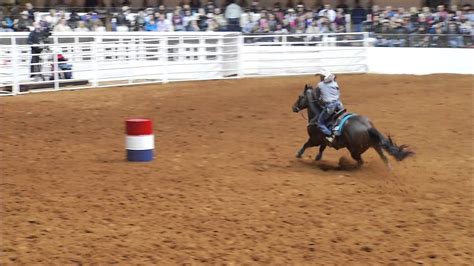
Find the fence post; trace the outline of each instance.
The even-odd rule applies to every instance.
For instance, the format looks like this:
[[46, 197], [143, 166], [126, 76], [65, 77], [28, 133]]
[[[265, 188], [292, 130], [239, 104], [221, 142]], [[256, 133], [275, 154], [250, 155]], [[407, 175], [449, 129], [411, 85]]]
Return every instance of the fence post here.
[[94, 42], [92, 43], [93, 57], [93, 80], [92, 85], [93, 87], [97, 87], [99, 83], [99, 66], [98, 68], [99, 60], [99, 50], [98, 52], [99, 46], [99, 40], [101, 40], [101, 38], [97, 35], [95, 35], [94, 38]]
[[224, 72], [225, 66], [223, 60], [224, 56], [223, 54], [226, 49], [225, 45], [224, 47], [225, 42], [223, 38], [224, 38], [224, 35], [220, 35], [215, 38], [217, 38], [216, 53], [217, 54], [215, 58], [218, 64], [220, 69], [219, 72], [219, 77], [221, 78], [225, 76], [225, 70]]
[[244, 76], [243, 65], [244, 59], [243, 54], [244, 48], [243, 50], [244, 44], [244, 36], [240, 33], [238, 33], [237, 38], [237, 66], [238, 72], [237, 74], [239, 78], [243, 78]]
[[17, 95], [20, 91], [19, 73], [18, 66], [21, 62], [18, 57], [18, 54], [16, 42], [16, 39], [13, 35], [11, 38], [11, 55], [12, 75], [12, 93]]
[[206, 54], [205, 56], [206, 50], [205, 43], [205, 39], [203, 35], [200, 35], [199, 40], [199, 46], [198, 51], [199, 55], [198, 57], [200, 61], [205, 61], [206, 59]]
[[160, 40], [161, 54], [158, 62], [159, 64], [162, 59], [163, 61], [161, 65], [163, 70], [163, 75], [162, 82], [164, 83], [168, 83], [168, 38], [165, 34]]
[[134, 82], [134, 78], [133, 78], [135, 74], [134, 61], [133, 63], [132, 58], [135, 58], [135, 52], [134, 52], [136, 48], [136, 43], [133, 38], [131, 38], [128, 45], [126, 45], [126, 41], [124, 39], [124, 45], [125, 45], [124, 49], [126, 56], [125, 55], [125, 60], [129, 60], [127, 64], [130, 70], [131, 75], [129, 75], [128, 80], [128, 84], [132, 84]]
[[51, 52], [53, 57], [53, 71], [54, 85], [54, 89], [57, 90], [59, 89], [59, 67], [58, 56], [57, 58], [59, 47], [58, 37], [57, 36], [53, 36], [53, 47]]
[[225, 36], [223, 35], [219, 35], [217, 40], [216, 53], [217, 53], [216, 60], [218, 61], [222, 61], [223, 59], [223, 53], [226, 49], [225, 42], [224, 40]]
[[59, 72], [59, 66], [57, 54], [57, 50], [56, 52], [54, 48], [53, 48], [52, 52], [53, 60], [53, 69], [54, 85], [54, 89], [57, 90], [59, 89], [59, 75], [58, 70]]
[[364, 47], [369, 47], [370, 43], [369, 42], [369, 33], [367, 32], [363, 32], [364, 43]]
[[369, 39], [369, 33], [367, 32], [363, 32], [364, 43], [364, 49], [363, 47], [365, 54], [365, 71], [366, 73], [369, 72], [369, 59], [368, 61], [369, 53], [369, 48], [370, 44]]

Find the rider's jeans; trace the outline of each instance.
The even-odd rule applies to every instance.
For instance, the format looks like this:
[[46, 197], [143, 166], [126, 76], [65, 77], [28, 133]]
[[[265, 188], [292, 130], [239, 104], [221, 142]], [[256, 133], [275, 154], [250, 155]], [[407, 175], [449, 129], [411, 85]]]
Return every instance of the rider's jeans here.
[[335, 101], [330, 103], [326, 103], [323, 109], [318, 118], [318, 126], [323, 133], [327, 136], [331, 136], [332, 134], [326, 124], [327, 119], [337, 110], [342, 110], [343, 106], [341, 102], [339, 101]]

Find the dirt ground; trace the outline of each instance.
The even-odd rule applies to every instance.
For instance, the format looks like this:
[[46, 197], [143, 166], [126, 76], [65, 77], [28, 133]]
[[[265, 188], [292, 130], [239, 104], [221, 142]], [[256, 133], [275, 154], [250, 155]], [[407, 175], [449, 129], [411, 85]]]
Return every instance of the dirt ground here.
[[[337, 168], [340, 156], [350, 158], [348, 151], [327, 149], [322, 162], [314, 162], [315, 148], [309, 149], [303, 159], [295, 159], [296, 150], [307, 140], [303, 116], [291, 112], [291, 106], [306, 83], [316, 80], [311, 76], [196, 82], [36, 94], [0, 98], [1, 180], [1, 240], [1, 265], [142, 264], [266, 264], [279, 265], [298, 264], [473, 265], [473, 93], [474, 77], [457, 75], [407, 76], [361, 75], [339, 75], [344, 104], [351, 111], [368, 116], [383, 133], [393, 135], [398, 144], [408, 144], [418, 154], [400, 163], [391, 158], [394, 168], [391, 173], [372, 149], [363, 155], [366, 164], [358, 171], [342, 171]], [[150, 163], [130, 163], [125, 161], [124, 120], [136, 117], [153, 118], [156, 138], [156, 159]]]

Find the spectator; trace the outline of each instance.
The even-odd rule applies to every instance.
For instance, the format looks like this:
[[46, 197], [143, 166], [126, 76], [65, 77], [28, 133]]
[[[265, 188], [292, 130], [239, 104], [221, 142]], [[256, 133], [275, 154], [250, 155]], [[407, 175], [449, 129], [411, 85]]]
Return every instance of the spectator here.
[[134, 31], [144, 31], [145, 27], [146, 19], [145, 20], [146, 13], [142, 10], [140, 10], [133, 20], [134, 20]]
[[346, 0], [339, 0], [339, 4], [336, 7], [336, 9], [340, 9], [339, 8], [343, 9], [343, 12], [346, 13], [349, 11], [349, 7], [346, 3]]
[[79, 21], [81, 21], [81, 17], [74, 11], [72, 11], [70, 15], [70, 17], [68, 21], [68, 25], [72, 28], [76, 28], [78, 24]]
[[447, 20], [448, 14], [446, 10], [445, 9], [444, 5], [438, 5], [437, 10], [438, 11], [434, 14], [434, 18], [436, 22], [442, 22]]
[[210, 32], [219, 31], [219, 25], [215, 20], [211, 18], [212, 19], [209, 19], [207, 23], [208, 27], [207, 27], [206, 31]]
[[25, 31], [30, 31], [30, 27], [31, 29], [33, 26], [33, 20], [29, 18], [29, 14], [28, 11], [25, 11], [21, 12], [21, 17], [18, 19], [14, 21], [14, 27], [15, 31], [20, 31], [18, 32]]
[[303, 4], [298, 4], [296, 7], [296, 15], [299, 16], [303, 16], [305, 13], [305, 8]]
[[190, 23], [193, 18], [191, 12], [191, 10], [190, 9], [186, 9], [185, 12], [185, 16], [183, 18], [183, 25], [185, 28], [186, 31], [190, 24]]
[[48, 15], [45, 15], [45, 21], [50, 25], [55, 25], [59, 22], [59, 18], [57, 14], [55, 9], [50, 9]]
[[42, 15], [40, 21], [39, 21], [41, 29], [44, 29], [49, 28], [50, 25], [47, 20], [47, 15]]
[[258, 24], [255, 17], [251, 15], [247, 14], [248, 19], [246, 22], [243, 26], [242, 31], [244, 33], [249, 34], [257, 32], [258, 28]]
[[472, 29], [473, 31], [472, 24], [464, 15], [460, 20], [460, 24], [459, 29], [461, 34], [466, 34], [464, 35], [473, 34]]
[[0, 11], [0, 32], [12, 32], [13, 30], [13, 22], [9, 16], [4, 15], [3, 11]]
[[[31, 47], [31, 52], [32, 58], [31, 56], [30, 74], [30, 78], [33, 78], [38, 79], [42, 77], [41, 70], [41, 66], [39, 65], [40, 59], [40, 55], [43, 49], [43, 48], [41, 44], [43, 39], [40, 24], [37, 22], [35, 22], [33, 28], [34, 26], [34, 30], [30, 32], [28, 37], [27, 42]], [[40, 74], [35, 74], [38, 73]]]
[[68, 26], [66, 19], [61, 19], [57, 25], [55, 26], [53, 31], [56, 32], [70, 32], [72, 31], [71, 27]]
[[330, 4], [326, 4], [325, 6], [324, 4], [324, 9], [320, 10], [318, 15], [321, 17], [324, 16], [328, 18], [330, 23], [334, 22], [334, 21], [336, 17], [336, 12], [332, 9], [331, 8]]
[[198, 22], [196, 18], [192, 18], [194, 19], [191, 19], [189, 24], [187, 28], [187, 31], [193, 31], [191, 32], [195, 31], [194, 32], [200, 31], [200, 29], [198, 25]]
[[163, 32], [168, 32], [173, 31], [172, 22], [167, 19], [166, 19], [164, 14], [162, 14], [158, 17], [158, 21], [156, 22], [158, 31]]
[[92, 29], [92, 31], [97, 32], [105, 32], [106, 30], [106, 29], [103, 25], [102, 21], [100, 20], [96, 20], [94, 23], [94, 25]]
[[345, 29], [346, 22], [344, 12], [342, 8], [339, 8], [336, 12], [336, 17], [334, 22], [336, 27], [341, 27], [341, 26]]
[[[161, 4], [155, 9], [149, 8], [132, 13], [126, 2], [112, 17], [108, 13], [103, 0], [93, 0], [100, 6], [95, 9], [80, 15], [73, 10], [67, 18], [64, 11], [49, 10], [49, 14], [35, 12], [32, 4], [26, 4], [24, 12], [20, 14], [18, 8], [12, 8], [12, 16], [0, 15], [0, 31], [10, 30], [21, 31], [27, 31], [31, 29], [35, 18], [39, 22], [42, 28], [53, 27], [55, 31], [85, 31], [89, 30], [98, 31], [105, 31], [104, 23], [114, 31], [173, 31], [197, 30], [204, 31], [218, 31], [223, 30], [238, 31], [242, 30], [247, 33], [341, 33], [351, 30], [347, 24], [352, 22], [352, 30], [359, 32], [365, 29], [375, 35], [378, 45], [387, 46], [406, 46], [408, 39], [410, 44], [420, 47], [427, 47], [427, 40], [432, 40], [429, 46], [467, 47], [472, 45], [473, 39], [473, 31], [474, 15], [471, 5], [465, 5], [460, 8], [454, 4], [448, 9], [444, 6], [438, 6], [433, 14], [429, 7], [424, 7], [420, 10], [415, 7], [409, 9], [386, 7], [383, 11], [371, 1], [365, 1], [371, 4], [367, 11], [361, 7], [359, 0], [355, 0], [356, 6], [351, 10], [347, 7], [345, 0], [338, 1], [337, 9], [333, 10], [330, 5], [322, 5], [324, 0], [317, 0], [316, 5], [322, 7], [318, 10], [306, 10], [303, 1], [287, 1], [288, 10], [283, 10], [279, 2], [275, 3], [270, 11], [261, 7], [259, 0], [249, 0], [249, 8], [244, 13], [241, 7], [232, 0], [227, 4], [224, 15], [212, 0], [202, 7], [199, 0], [192, 1], [186, 0], [171, 13], [167, 13], [167, 7]], [[351, 21], [347, 21], [346, 11], [351, 14]], [[241, 1], [241, 6], [246, 6], [246, 1]], [[419, 34], [433, 34], [427, 37]], [[336, 36], [340, 40], [347, 40], [345, 38]], [[272, 39], [259, 38], [259, 41]], [[296, 40], [295, 35], [289, 39]], [[63, 22], [68, 18], [67, 25]], [[445, 34], [439, 36], [435, 33]], [[102, 24], [96, 22], [101, 20]]]
[[206, 6], [205, 9], [205, 13], [208, 14], [213, 14], [215, 12], [215, 8], [216, 8], [212, 2], [210, 1], [209, 1]]
[[197, 14], [199, 28], [203, 31], [206, 31], [207, 29], [207, 22], [208, 18], [205, 12], [205, 9], [203, 8], [199, 8], [198, 11], [198, 16]]
[[145, 26], [145, 31], [158, 31], [158, 27], [154, 17], [153, 15], [149, 15], [149, 19]]
[[76, 32], [88, 32], [90, 31], [88, 27], [87, 29], [85, 22], [83, 21], [79, 21], [78, 26], [78, 27], [73, 30]]
[[463, 6], [463, 11], [464, 15], [470, 22], [474, 22], [474, 11], [471, 5], [470, 4], [466, 4], [464, 5]]
[[446, 33], [448, 34], [447, 40], [448, 42], [448, 47], [455, 48], [459, 48], [463, 47], [463, 37], [460, 35], [461, 33], [458, 26], [455, 22], [449, 22], [448, 25]]
[[227, 19], [228, 29], [230, 31], [240, 31], [240, 18], [242, 14], [242, 10], [240, 6], [235, 3], [235, 0], [230, 0], [230, 4], [226, 7], [225, 14], [225, 18]]
[[408, 32], [408, 31], [403, 25], [403, 20], [399, 18], [397, 18], [396, 20], [395, 18], [393, 29], [391, 30], [392, 38], [393, 38], [389, 46], [404, 47], [406, 43], [406, 39]]
[[318, 22], [317, 20], [313, 20], [310, 26], [307, 27], [305, 33], [310, 34], [318, 34], [320, 33], [319, 29]]
[[281, 9], [280, 3], [278, 2], [274, 4], [273, 13], [275, 16], [277, 21], [283, 21], [285, 13], [284, 15], [284, 13]]
[[[358, 0], [355, 1], [355, 6], [351, 13], [351, 18], [354, 32], [361, 32], [363, 23], [366, 19], [366, 12], [364, 8], [360, 5], [360, 1]], [[373, 12], [373, 16], [374, 15], [378, 12]]]
[[214, 19], [218, 25], [218, 28], [221, 30], [227, 30], [227, 21], [222, 13], [220, 8], [215, 8], [214, 11]]
[[175, 10], [172, 17], [172, 23], [175, 31], [184, 31], [185, 29], [185, 27], [183, 23], [183, 19], [181, 15], [180, 16], [180, 11], [179, 9], [175, 9]]
[[287, 29], [288, 28], [285, 28], [283, 24], [277, 24], [276, 27], [275, 33], [278, 34], [287, 34], [289, 33]]
[[25, 7], [27, 12], [28, 18], [29, 20], [33, 22], [35, 21], [35, 17], [34, 13], [35, 13], [33, 5], [30, 3], [26, 3]]
[[285, 15], [285, 20], [289, 22], [290, 27], [295, 28], [296, 26], [296, 20], [297, 16], [295, 10], [293, 8], [289, 8], [291, 9], [288, 9], [288, 14]]
[[190, 6], [192, 11], [195, 13], [197, 13], [199, 8], [201, 8], [202, 4], [201, 6], [201, 1], [199, 0], [191, 0]]
[[441, 47], [446, 46], [446, 42], [445, 37], [447, 36], [444, 36], [445, 32], [443, 29], [443, 26], [441, 22], [433, 24], [433, 28], [434, 30], [432, 31], [433, 37], [432, 35], [430, 46], [433, 47]]
[[330, 25], [331, 25], [329, 19], [325, 17], [321, 17], [319, 21], [319, 33], [326, 34], [324, 33], [329, 33], [333, 32], [333, 31]]
[[390, 19], [391, 18], [395, 16], [396, 14], [396, 12], [392, 10], [392, 6], [386, 6], [386, 7], [384, 11], [385, 17]]
[[252, 0], [251, 6], [250, 8], [250, 12], [253, 13], [258, 13], [260, 12], [259, 1], [257, 0]]

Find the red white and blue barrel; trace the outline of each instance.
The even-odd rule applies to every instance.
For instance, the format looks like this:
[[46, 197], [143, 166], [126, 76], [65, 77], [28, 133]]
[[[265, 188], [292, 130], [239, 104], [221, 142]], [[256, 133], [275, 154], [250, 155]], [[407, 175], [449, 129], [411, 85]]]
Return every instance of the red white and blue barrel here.
[[126, 122], [126, 142], [127, 160], [137, 162], [144, 162], [153, 160], [154, 152], [154, 138], [152, 125], [152, 121], [148, 119], [127, 119]]

